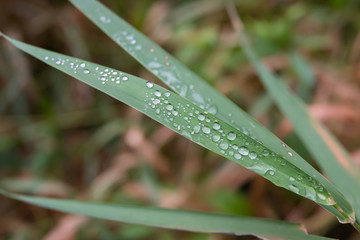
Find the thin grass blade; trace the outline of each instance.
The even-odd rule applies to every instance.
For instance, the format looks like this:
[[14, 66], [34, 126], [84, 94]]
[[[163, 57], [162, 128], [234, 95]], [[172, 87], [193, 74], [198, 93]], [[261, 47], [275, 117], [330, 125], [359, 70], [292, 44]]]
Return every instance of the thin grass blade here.
[[330, 238], [321, 237], [307, 234], [303, 231], [300, 225], [292, 223], [264, 219], [220, 214], [189, 211], [172, 210], [170, 209], [145, 207], [97, 203], [79, 201], [65, 200], [36, 197], [10, 193], [0, 189], [0, 194], [24, 202], [51, 209], [74, 214], [79, 214], [102, 219], [116, 221], [124, 223], [137, 224], [156, 227], [194, 232], [213, 233], [218, 233], [234, 235], [254, 235], [263, 239], [286, 239], [301, 240], [305, 239], [314, 240], [325, 240]]
[[[323, 128], [321, 124], [311, 117], [303, 103], [296, 96], [292, 95], [276, 76], [271, 73], [265, 65], [263, 65], [252, 49], [241, 29], [237, 27], [240, 41], [246, 55], [252, 63], [257, 71], [264, 85], [282, 111], [290, 120], [294, 126], [296, 132], [304, 144], [312, 154], [319, 165], [346, 197], [346, 199], [340, 195], [334, 196], [335, 200], [339, 206], [335, 206], [342, 209], [339, 212], [344, 216], [337, 215], [341, 221], [354, 223], [355, 217], [360, 218], [360, 172], [341, 145]], [[355, 209], [355, 216], [351, 205], [350, 207], [346, 200], [347, 199]], [[331, 212], [337, 212], [334, 208]]]

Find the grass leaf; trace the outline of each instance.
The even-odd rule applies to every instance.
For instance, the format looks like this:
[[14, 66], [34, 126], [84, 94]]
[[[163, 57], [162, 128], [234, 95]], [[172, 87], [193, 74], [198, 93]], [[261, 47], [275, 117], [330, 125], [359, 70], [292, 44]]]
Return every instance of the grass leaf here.
[[308, 174], [291, 162], [284, 159], [282, 155], [272, 151], [242, 132], [232, 126], [180, 96], [157, 85], [137, 77], [112, 69], [92, 63], [32, 46], [5, 36], [12, 43], [20, 49], [48, 64], [127, 104], [196, 143], [233, 161], [259, 174], [279, 186], [283, 187], [300, 195], [324, 205], [335, 205], [333, 199], [324, 184], [320, 183], [314, 176]]
[[[346, 196], [346, 200], [340, 193], [333, 196], [341, 209], [337, 214], [340, 220], [344, 222], [350, 222], [354, 223], [355, 217], [352, 205], [356, 210], [356, 217], [360, 218], [360, 173], [359, 171], [346, 152], [336, 140], [317, 121], [310, 116], [301, 100], [291, 94], [276, 76], [271, 73], [266, 66], [262, 64], [250, 46], [241, 28], [236, 27], [243, 48], [246, 55], [252, 63], [257, 71], [262, 82], [281, 110], [289, 119], [294, 126], [296, 132], [304, 144], [312, 154], [317, 162], [325, 172]], [[235, 19], [231, 9], [229, 9], [234, 21]], [[326, 208], [334, 213], [336, 209], [330, 210], [327, 206]], [[234, 22], [234, 26], [240, 26], [235, 24], [238, 24]], [[352, 206], [346, 201], [348, 200]]]
[[234, 235], [254, 235], [266, 239], [285, 239], [300, 240], [304, 239], [315, 240], [330, 239], [330, 238], [308, 235], [302, 231], [301, 226], [292, 223], [256, 218], [210, 213], [174, 210], [161, 208], [156, 208], [137, 206], [131, 206], [108, 204], [46, 198], [28, 196], [10, 193], [0, 189], [0, 194], [21, 201], [43, 207], [64, 212], [75, 214], [79, 214], [102, 219], [134, 224], [139, 224], [148, 226], [195, 232], [212, 233], [220, 233]]

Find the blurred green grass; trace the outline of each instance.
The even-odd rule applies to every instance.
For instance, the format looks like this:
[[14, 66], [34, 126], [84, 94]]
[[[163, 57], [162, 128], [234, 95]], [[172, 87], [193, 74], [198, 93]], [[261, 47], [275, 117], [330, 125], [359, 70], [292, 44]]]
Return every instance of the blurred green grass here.
[[[344, 239], [355, 239], [353, 232], [331, 220], [315, 224], [311, 222], [324, 213], [313, 204], [275, 187], [245, 170], [242, 176], [231, 176], [228, 164], [214, 154], [210, 153], [163, 128], [146, 117], [81, 83], [70, 81], [68, 77], [24, 55], [3, 41], [0, 45], [0, 184], [23, 193], [33, 193], [49, 196], [85, 198], [91, 200], [95, 198], [94, 192], [99, 191], [101, 198], [110, 202], [154, 203], [152, 191], [157, 191], [158, 203], [165, 206], [246, 214], [308, 223], [309, 232]], [[357, 1], [329, 1], [325, 4], [318, 1], [238, 1], [237, 6], [256, 50], [271, 69], [291, 80], [288, 84], [295, 93], [306, 98], [311, 106], [324, 104], [348, 107], [352, 114], [346, 117], [325, 115], [322, 119], [340, 139], [350, 151], [358, 151], [360, 139], [359, 63], [360, 59], [359, 5]], [[252, 111], [263, 124], [273, 130], [304, 157], [309, 156], [290, 129], [286, 128], [283, 117], [272, 103], [267, 100], [263, 88], [239, 47], [223, 6], [216, 1], [115, 1], [102, 1], [134, 26], [148, 35], [244, 109]], [[119, 69], [156, 82], [154, 78], [112, 42], [66, 1], [37, 1], [14, 0], [0, 2], [0, 30], [28, 43]], [[0, 237], [6, 239], [39, 239], [58, 227], [64, 215], [0, 198], [0, 214], [4, 224], [0, 231]], [[146, 239], [210, 239], [236, 239], [222, 236], [182, 233], [110, 223], [91, 220], [76, 233], [77, 239], [105, 238]], [[312, 68], [316, 83], [305, 88], [288, 60], [293, 52], [300, 54]], [[121, 169], [122, 161], [130, 162], [127, 170], [118, 176], [110, 171], [116, 166]], [[155, 169], [150, 180], [143, 166], [144, 162]], [[156, 166], [159, 160], [167, 165], [168, 171]], [[219, 186], [213, 186], [213, 178], [221, 179]], [[238, 206], [233, 201], [240, 195]]]

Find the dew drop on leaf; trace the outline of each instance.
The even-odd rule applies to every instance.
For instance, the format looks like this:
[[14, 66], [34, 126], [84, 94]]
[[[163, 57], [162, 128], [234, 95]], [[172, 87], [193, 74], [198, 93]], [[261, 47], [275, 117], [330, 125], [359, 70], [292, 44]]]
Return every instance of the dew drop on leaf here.
[[221, 127], [221, 125], [217, 123], [214, 123], [213, 126], [214, 131], [215, 130], [219, 130]]
[[254, 159], [258, 156], [257, 155], [255, 152], [251, 152], [249, 155], [249, 158], [253, 160]]
[[153, 87], [153, 83], [151, 82], [147, 82], [146, 85], [148, 88], [152, 88]]
[[229, 132], [227, 136], [228, 139], [232, 141], [236, 139], [236, 134], [233, 132]]
[[213, 134], [213, 140], [214, 142], [218, 142], [219, 141], [221, 137], [220, 136], [215, 134], [214, 136]]
[[245, 147], [240, 147], [238, 151], [240, 154], [245, 156], [249, 154], [249, 150]]
[[202, 130], [205, 134], [209, 134], [210, 132], [210, 128], [205, 126], [202, 128]]

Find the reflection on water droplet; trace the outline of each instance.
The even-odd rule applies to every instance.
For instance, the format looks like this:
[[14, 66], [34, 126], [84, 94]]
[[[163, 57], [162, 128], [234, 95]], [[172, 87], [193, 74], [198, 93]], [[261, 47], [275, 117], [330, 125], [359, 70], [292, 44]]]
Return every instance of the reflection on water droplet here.
[[317, 193], [318, 198], [322, 200], [325, 200], [326, 198], [323, 194], [319, 193]]
[[170, 111], [173, 110], [173, 106], [170, 104], [168, 104], [165, 108]]
[[221, 127], [221, 125], [217, 123], [214, 123], [213, 126], [214, 131], [215, 130], [219, 130]]
[[237, 159], [238, 160], [242, 158], [241, 154], [235, 153], [237, 154], [234, 154], [235, 159]]
[[257, 155], [255, 152], [251, 152], [249, 155], [249, 158], [253, 160], [254, 159], [258, 156]]
[[85, 63], [81, 63], [79, 66], [83, 68], [87, 65]]
[[236, 134], [233, 132], [229, 132], [227, 136], [228, 139], [232, 141], [236, 139]]
[[205, 134], [209, 134], [211, 130], [210, 129], [209, 127], [204, 126], [202, 129], [202, 130]]
[[129, 78], [127, 76], [123, 76], [122, 79], [122, 80], [127, 81]]
[[316, 193], [314, 189], [315, 188], [309, 187], [307, 187], [306, 190], [305, 198], [306, 197], [315, 201], [316, 200], [316, 196], [315, 198]]
[[288, 155], [291, 155], [289, 156], [293, 157], [293, 154], [292, 153], [288, 151], [288, 153], [287, 151]]
[[201, 121], [205, 120], [205, 116], [201, 114], [199, 114], [198, 119], [199, 120]]
[[218, 135], [213, 135], [213, 141], [215, 142], [219, 141], [221, 137]]
[[196, 125], [196, 127], [195, 125], [193, 129], [194, 133], [198, 133], [200, 131], [201, 127], [198, 125]]
[[161, 97], [161, 92], [157, 90], [156, 90], [154, 94], [155, 96], [160, 97]]
[[84, 69], [83, 73], [85, 74], [89, 74], [91, 72], [87, 69]]
[[146, 85], [148, 88], [152, 88], [153, 87], [153, 83], [151, 82], [147, 82]]
[[224, 142], [223, 142], [221, 143], [220, 144], [220, 148], [224, 150], [228, 149], [228, 143]]
[[288, 185], [288, 189], [298, 194], [299, 194], [300, 190], [299, 192], [299, 188], [294, 185], [290, 184], [292, 185]]
[[269, 155], [269, 151], [265, 149], [263, 152], [263, 156], [268, 156]]
[[286, 144], [282, 142], [281, 145], [284, 147], [286, 147]]
[[153, 105], [154, 104], [156, 105], [160, 103], [160, 100], [158, 99], [154, 99], [153, 101]]
[[212, 107], [208, 108], [208, 112], [215, 115], [217, 112], [217, 107], [215, 106], [210, 106]]
[[249, 150], [245, 147], [240, 147], [238, 151], [240, 154], [245, 156], [249, 154]]

